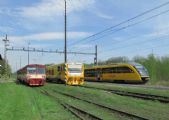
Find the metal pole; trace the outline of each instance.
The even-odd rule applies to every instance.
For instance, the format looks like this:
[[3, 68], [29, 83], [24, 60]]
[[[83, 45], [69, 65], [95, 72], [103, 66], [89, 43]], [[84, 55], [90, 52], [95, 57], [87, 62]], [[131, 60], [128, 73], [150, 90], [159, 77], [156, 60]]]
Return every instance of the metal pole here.
[[20, 69], [21, 67], [21, 55], [20, 57]]
[[64, 52], [65, 56], [64, 57], [64, 61], [66, 64], [67, 60], [67, 17], [66, 13], [67, 15], [66, 11], [67, 7], [66, 9], [66, 0], [65, 1], [65, 39]]
[[18, 70], [18, 66], [16, 61], [16, 72]]
[[29, 64], [29, 48], [30, 42], [28, 42], [28, 66]]
[[98, 65], [97, 56], [98, 58], [97, 48], [97, 44], [95, 47], [95, 65]]
[[7, 46], [9, 46], [7, 42], [9, 42], [8, 38], [7, 40], [7, 34], [4, 40], [3, 38], [4, 44], [4, 56], [5, 70], [5, 76], [7, 73]]

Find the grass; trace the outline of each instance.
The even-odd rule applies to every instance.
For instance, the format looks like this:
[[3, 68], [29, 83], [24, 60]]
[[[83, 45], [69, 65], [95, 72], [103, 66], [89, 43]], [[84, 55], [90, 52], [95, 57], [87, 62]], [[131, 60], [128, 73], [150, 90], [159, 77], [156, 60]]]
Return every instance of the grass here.
[[0, 93], [1, 91], [0, 98], [0, 120], [42, 120], [40, 119], [49, 120], [68, 120], [66, 119], [73, 120], [77, 118], [69, 112], [64, 109], [61, 105], [54, 100], [48, 97], [41, 94], [35, 90], [35, 88], [28, 87], [23, 85], [17, 85], [13, 83], [3, 83], [5, 84], [0, 84]]
[[123, 116], [113, 113], [110, 111], [103, 108], [101, 108], [95, 105], [79, 100], [64, 96], [55, 92], [54, 92], [50, 89], [47, 90], [51, 92], [49, 93], [55, 96], [61, 100], [61, 101], [73, 106], [81, 109], [82, 110], [87, 112], [98, 117], [102, 119], [111, 120], [112, 120], [112, 117], [115, 120], [127, 120], [127, 118]]
[[85, 86], [95, 87], [98, 88], [102, 88], [106, 89], [115, 90], [125, 91], [138, 93], [149, 94], [163, 96], [169, 97], [169, 90], [164, 90], [164, 89], [162, 90], [150, 88], [133, 87], [127, 86], [121, 86], [117, 84], [107, 83], [106, 84], [102, 83], [95, 83], [91, 82], [93, 83], [86, 83]]
[[[169, 118], [169, 113], [168, 115], [169, 108], [169, 104], [164, 104], [157, 101], [152, 101], [144, 100], [128, 97], [121, 96], [113, 94], [100, 90], [94, 90], [86, 88], [75, 86], [66, 86], [62, 84], [47, 84], [42, 87], [28, 87], [23, 85], [19, 85], [14, 83], [1, 83], [0, 86], [0, 120], [42, 120], [40, 119], [47, 120], [76, 120], [77, 118], [71, 113], [64, 108], [54, 99], [43, 94], [39, 92], [39, 89], [45, 89], [51, 92], [61, 100], [69, 104], [79, 108], [99, 117], [103, 119], [109, 120], [114, 119], [116, 120], [121, 119], [128, 119], [123, 116], [109, 111], [94, 105], [85, 102], [61, 95], [51, 91], [54, 90], [58, 91], [72, 95], [77, 96], [83, 99], [93, 101], [100, 104], [131, 113], [150, 119], [157, 120], [165, 120]], [[107, 87], [105, 86], [101, 85], [104, 87]]]
[[44, 87], [47, 89], [50, 88], [58, 90], [58, 91], [66, 93], [80, 97], [84, 99], [94, 101], [97, 103], [103, 104], [119, 110], [122, 110], [131, 113], [141, 116], [143, 116], [149, 119], [158, 120], [165, 120], [169, 118], [169, 113], [168, 115], [169, 108], [169, 104], [163, 104], [159, 102], [155, 101], [142, 100], [129, 97], [127, 97], [116, 95], [106, 92], [97, 90], [93, 90], [85, 88], [68, 86], [53, 84], [49, 84], [49, 85]]

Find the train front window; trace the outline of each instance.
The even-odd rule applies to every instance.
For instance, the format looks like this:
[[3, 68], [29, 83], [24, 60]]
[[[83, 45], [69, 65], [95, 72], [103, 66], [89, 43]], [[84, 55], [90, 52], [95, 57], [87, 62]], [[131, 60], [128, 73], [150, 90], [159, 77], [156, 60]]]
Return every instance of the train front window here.
[[143, 67], [145, 66], [137, 65], [135, 67], [142, 77], [143, 76], [148, 76], [148, 72], [147, 72], [146, 68]]
[[31, 68], [27, 68], [27, 73], [30, 74], [36, 74], [36, 68], [30, 67]]
[[82, 71], [82, 69], [80, 68], [68, 68], [68, 71], [71, 73], [81, 73]]
[[40, 74], [45, 74], [45, 68], [37, 68], [37, 73]]

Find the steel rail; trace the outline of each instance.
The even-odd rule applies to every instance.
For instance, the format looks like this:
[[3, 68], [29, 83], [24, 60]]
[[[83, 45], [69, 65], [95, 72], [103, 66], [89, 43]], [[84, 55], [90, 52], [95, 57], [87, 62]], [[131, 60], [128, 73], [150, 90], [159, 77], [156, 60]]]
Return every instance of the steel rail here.
[[127, 96], [137, 98], [148, 100], [157, 101], [164, 103], [169, 103], [169, 97], [154, 95], [147, 94], [132, 92], [130, 92], [118, 90], [107, 89], [95, 87], [83, 86], [79, 86], [81, 87], [93, 89], [101, 90], [113, 93], [114, 94], [120, 95], [123, 96]]
[[141, 116], [140, 116], [133, 114], [123, 111], [115, 109], [111, 107], [106, 106], [98, 103], [92, 102], [93, 101], [83, 99], [79, 97], [68, 94], [62, 92], [56, 91], [58, 90], [53, 90], [53, 91], [65, 96], [75, 99], [79, 100], [92, 104], [100, 107], [108, 110], [119, 114], [122, 116], [125, 116], [130, 118], [130, 119], [134, 118], [135, 119], [144, 120], [148, 120], [148, 119]]
[[73, 106], [61, 101], [62, 100], [60, 100], [55, 96], [51, 94], [45, 90], [44, 89], [42, 90], [41, 88], [41, 93], [53, 98], [56, 100], [65, 108], [77, 117], [82, 120], [104, 120], [100, 118], [89, 113], [78, 108]]

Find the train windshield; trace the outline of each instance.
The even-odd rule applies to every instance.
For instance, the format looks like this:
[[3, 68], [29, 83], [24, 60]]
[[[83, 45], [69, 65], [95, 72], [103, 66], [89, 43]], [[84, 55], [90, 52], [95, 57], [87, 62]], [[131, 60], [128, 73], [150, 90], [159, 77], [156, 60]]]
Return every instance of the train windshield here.
[[27, 68], [27, 73], [30, 74], [45, 74], [45, 68], [38, 68], [34, 67], [31, 67]]
[[68, 67], [68, 71], [70, 75], [80, 75], [82, 72], [82, 64], [69, 64]]
[[80, 68], [68, 68], [68, 71], [71, 73], [81, 73], [82, 71], [82, 69]]
[[135, 66], [135, 67], [142, 77], [143, 76], [148, 76], [148, 74], [147, 70], [144, 66], [138, 65]]
[[45, 68], [37, 68], [37, 73], [40, 74], [45, 74]]
[[30, 68], [27, 68], [27, 73], [30, 74], [36, 74], [36, 68], [32, 67], [28, 67]]

